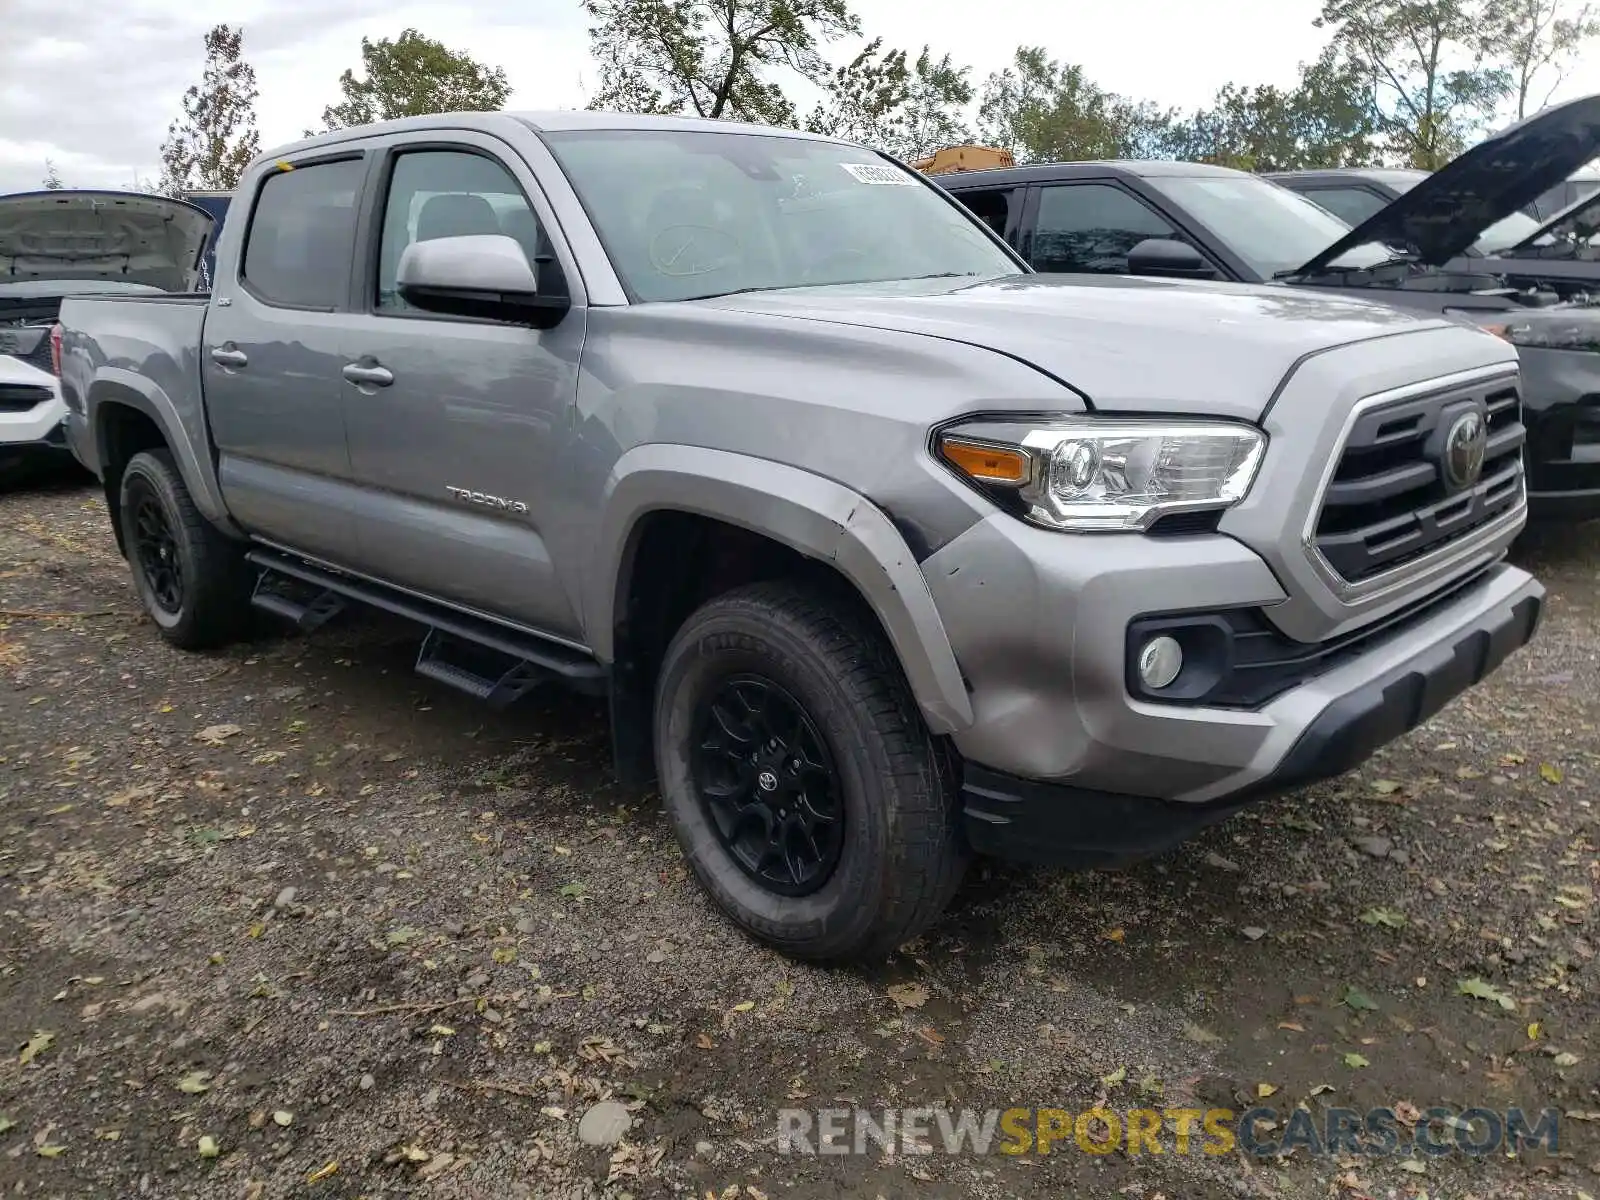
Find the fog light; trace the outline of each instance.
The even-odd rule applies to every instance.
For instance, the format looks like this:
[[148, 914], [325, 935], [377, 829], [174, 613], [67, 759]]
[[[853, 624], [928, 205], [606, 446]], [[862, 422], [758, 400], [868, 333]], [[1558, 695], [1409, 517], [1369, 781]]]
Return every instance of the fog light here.
[[1152, 638], [1141, 648], [1138, 658], [1138, 668], [1140, 679], [1147, 688], [1158, 690], [1169, 686], [1178, 675], [1183, 665], [1183, 655], [1179, 642], [1172, 637], [1163, 635]]

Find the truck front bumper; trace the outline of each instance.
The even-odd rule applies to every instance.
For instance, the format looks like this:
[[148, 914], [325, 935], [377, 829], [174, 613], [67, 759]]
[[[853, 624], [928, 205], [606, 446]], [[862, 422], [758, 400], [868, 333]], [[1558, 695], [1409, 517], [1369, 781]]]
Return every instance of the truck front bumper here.
[[[1040, 531], [996, 526], [964, 548], [959, 538], [923, 565], [971, 690], [976, 723], [952, 737], [963, 758], [963, 797], [968, 835], [975, 849], [1003, 857], [1081, 865], [1113, 862], [1163, 850], [1250, 801], [1348, 771], [1480, 680], [1534, 635], [1545, 591], [1529, 574], [1502, 562], [1478, 570], [1467, 580], [1354, 638], [1340, 658], [1322, 663], [1256, 707], [1148, 702], [1130, 694], [1127, 672], [1129, 626], [1150, 612], [1205, 612], [1258, 604], [1264, 612], [1283, 594], [1255, 554], [1231, 538], [1068, 538]], [[1031, 573], [1015, 572], [1018, 551], [1030, 551]]]

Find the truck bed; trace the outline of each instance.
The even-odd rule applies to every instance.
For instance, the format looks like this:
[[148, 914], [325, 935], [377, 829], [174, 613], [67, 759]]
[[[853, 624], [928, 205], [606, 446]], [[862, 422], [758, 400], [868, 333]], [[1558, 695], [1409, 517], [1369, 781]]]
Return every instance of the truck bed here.
[[[200, 358], [208, 294], [202, 293], [125, 296], [103, 294], [65, 297], [58, 318], [62, 331], [62, 391], [69, 409], [85, 414], [84, 401], [96, 382], [115, 385], [112, 390], [134, 393], [144, 400], [140, 407], [163, 414], [176, 428], [174, 451], [180, 459], [196, 465], [210, 460], [210, 443], [202, 405]], [[74, 450], [89, 468], [99, 474], [93, 446], [74, 446]]]

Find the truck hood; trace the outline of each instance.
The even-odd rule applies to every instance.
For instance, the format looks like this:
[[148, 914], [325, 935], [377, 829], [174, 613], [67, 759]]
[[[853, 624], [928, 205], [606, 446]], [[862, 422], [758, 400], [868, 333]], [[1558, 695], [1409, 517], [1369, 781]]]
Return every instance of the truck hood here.
[[1407, 191], [1299, 269], [1296, 274], [1316, 274], [1351, 249], [1375, 242], [1407, 248], [1424, 264], [1437, 267], [1466, 252], [1489, 227], [1527, 205], [1600, 154], [1600, 94], [1549, 107], [1473, 147]]
[[1410, 330], [1449, 325], [1449, 321], [1372, 303], [1286, 288], [1110, 276], [1019, 275], [985, 282], [945, 279], [742, 293], [699, 302], [726, 311], [839, 323], [937, 337], [989, 349], [1029, 364], [1084, 395], [1094, 407], [1108, 411], [1168, 413], [1187, 410], [1254, 421], [1292, 365], [1303, 356], [1338, 345]]
[[172, 292], [192, 291], [198, 279], [201, 260], [212, 232], [213, 218], [195, 205], [161, 196], [109, 191], [54, 190], [0, 196], [0, 281], [45, 280], [111, 280], [144, 284]]

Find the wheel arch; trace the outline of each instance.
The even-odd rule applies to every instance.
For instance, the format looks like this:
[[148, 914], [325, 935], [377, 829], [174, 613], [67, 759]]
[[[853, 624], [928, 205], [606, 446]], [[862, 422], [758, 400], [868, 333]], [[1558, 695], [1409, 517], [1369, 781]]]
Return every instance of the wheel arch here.
[[736, 584], [780, 573], [779, 557], [837, 579], [872, 613], [896, 655], [925, 721], [933, 734], [951, 734], [972, 724], [973, 713], [963, 677], [919, 564], [887, 515], [860, 494], [833, 481], [793, 467], [723, 451], [664, 444], [637, 447], [618, 461], [609, 481], [584, 604], [589, 645], [613, 669], [613, 717], [620, 774], [637, 780], [648, 739], [629, 733], [647, 710], [646, 696], [654, 684], [649, 661], [640, 661], [629, 612], [640, 574], [664, 561], [652, 546], [675, 547], [686, 528], [736, 530], [750, 558], [730, 576]]

